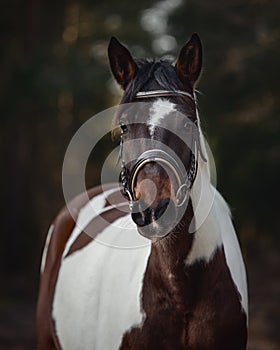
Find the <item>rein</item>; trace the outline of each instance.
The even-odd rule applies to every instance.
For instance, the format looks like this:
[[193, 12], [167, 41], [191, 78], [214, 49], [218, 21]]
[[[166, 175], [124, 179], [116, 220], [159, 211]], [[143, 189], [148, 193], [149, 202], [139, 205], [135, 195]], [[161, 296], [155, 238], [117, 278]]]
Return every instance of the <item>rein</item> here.
[[[189, 198], [190, 192], [196, 176], [198, 165], [198, 151], [202, 155], [201, 151], [198, 131], [197, 120], [189, 124], [196, 127], [192, 142], [190, 165], [188, 171], [184, 170], [174, 158], [166, 152], [160, 149], [154, 149], [143, 152], [137, 159], [129, 174], [124, 160], [122, 160], [122, 164], [120, 176], [120, 181], [123, 187], [124, 193], [128, 196], [130, 203], [130, 208], [132, 208], [132, 202], [135, 201], [134, 194], [134, 189], [138, 173], [145, 164], [152, 162], [159, 163], [169, 168], [175, 176], [178, 187], [176, 194], [176, 206], [181, 207]], [[194, 96], [187, 92], [179, 90], [172, 91], [164, 90], [154, 90], [156, 91], [138, 92], [135, 97], [141, 99], [153, 97], [162, 97], [183, 95], [191, 99], [196, 103]], [[120, 151], [118, 159], [122, 159], [122, 150], [123, 142], [121, 137]], [[203, 155], [202, 158], [206, 161]]]

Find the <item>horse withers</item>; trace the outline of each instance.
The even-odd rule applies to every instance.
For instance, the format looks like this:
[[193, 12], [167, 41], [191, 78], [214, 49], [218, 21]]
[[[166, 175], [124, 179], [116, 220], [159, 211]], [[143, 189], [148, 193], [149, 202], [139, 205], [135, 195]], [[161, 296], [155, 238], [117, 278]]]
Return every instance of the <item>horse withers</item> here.
[[[112, 125], [121, 131], [120, 148], [121, 168], [120, 183], [96, 187], [72, 200], [58, 215], [51, 226], [46, 241], [41, 268], [41, 279], [37, 310], [38, 349], [94, 349], [99, 350], [122, 349], [190, 349], [241, 350], [246, 348], [248, 316], [246, 274], [240, 249], [232, 223], [230, 210], [222, 197], [211, 184], [209, 162], [196, 104], [195, 86], [200, 74], [202, 63], [202, 47], [198, 34], [193, 34], [191, 38], [182, 48], [175, 64], [167, 60], [135, 60], [127, 49], [114, 38], [110, 41], [108, 52], [111, 69], [114, 77], [124, 92]], [[121, 247], [123, 242], [131, 242], [130, 246]]]

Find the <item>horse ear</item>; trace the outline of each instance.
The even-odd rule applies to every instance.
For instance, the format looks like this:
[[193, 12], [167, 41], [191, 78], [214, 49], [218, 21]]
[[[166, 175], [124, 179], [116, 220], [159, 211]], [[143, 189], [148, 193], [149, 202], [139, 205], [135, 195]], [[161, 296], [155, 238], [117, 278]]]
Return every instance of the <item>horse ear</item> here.
[[135, 62], [127, 48], [122, 45], [115, 37], [112, 37], [109, 44], [108, 49], [108, 54], [111, 70], [116, 80], [124, 91], [128, 84], [132, 79], [137, 69], [137, 66]]
[[178, 74], [184, 81], [190, 82], [191, 86], [193, 87], [199, 77], [201, 71], [202, 65], [202, 45], [199, 37], [196, 33], [191, 36], [191, 38], [182, 48], [177, 59], [175, 67]]

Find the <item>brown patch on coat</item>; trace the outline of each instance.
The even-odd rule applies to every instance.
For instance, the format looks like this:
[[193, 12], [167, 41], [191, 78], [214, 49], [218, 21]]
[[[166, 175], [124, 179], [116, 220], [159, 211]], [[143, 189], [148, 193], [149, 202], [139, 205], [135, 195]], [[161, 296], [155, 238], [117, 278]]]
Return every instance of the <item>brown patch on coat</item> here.
[[110, 224], [119, 218], [123, 216], [127, 215], [127, 212], [123, 211], [114, 208], [102, 213], [93, 219], [79, 235], [73, 243], [70, 248], [65, 258], [69, 257], [73, 253], [83, 248], [93, 240], [100, 233]]
[[[128, 201], [126, 197], [124, 197], [123, 192], [123, 190], [120, 184], [116, 184], [116, 191], [110, 194], [106, 197], [106, 202], [105, 207], [112, 206], [120, 205], [120, 203], [127, 203], [128, 205]], [[123, 207], [122, 206], [122, 210], [126, 210], [127, 213], [129, 213], [129, 208], [127, 205], [127, 210]]]
[[133, 328], [124, 335], [121, 350], [132, 349], [138, 350], [143, 349], [185, 349], [183, 341], [184, 334], [183, 333], [184, 326], [185, 310], [189, 310], [190, 292], [188, 288], [188, 280], [185, 271], [185, 265], [184, 261], [191, 248], [194, 236], [188, 233], [188, 224], [193, 216], [193, 210], [190, 203], [182, 220], [185, 224], [179, 228], [165, 238], [153, 244], [143, 282], [142, 297], [142, 307], [145, 314], [145, 320], [142, 326]]
[[[145, 314], [145, 320], [142, 326], [133, 328], [124, 335], [121, 350], [159, 349], [174, 350], [181, 349], [204, 350], [242, 350], [246, 349], [247, 334], [246, 317], [241, 308], [240, 297], [234, 284], [227, 266], [223, 248], [217, 250], [212, 260], [208, 263], [200, 261], [190, 266], [186, 266], [185, 259], [191, 248], [194, 235], [189, 234], [186, 227], [171, 237], [167, 237], [153, 245], [143, 283], [142, 298], [142, 307]], [[192, 214], [192, 210], [189, 205], [187, 218], [185, 217], [185, 222], [190, 222], [189, 219]]]

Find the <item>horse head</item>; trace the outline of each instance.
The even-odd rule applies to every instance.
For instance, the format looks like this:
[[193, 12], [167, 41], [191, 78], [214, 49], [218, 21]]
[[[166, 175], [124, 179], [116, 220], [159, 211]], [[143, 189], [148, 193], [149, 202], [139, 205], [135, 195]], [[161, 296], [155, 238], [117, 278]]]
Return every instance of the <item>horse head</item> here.
[[163, 237], [172, 232], [183, 216], [189, 204], [189, 194], [195, 179], [197, 171], [198, 153], [200, 149], [200, 144], [197, 124], [198, 122], [195, 93], [195, 85], [200, 75], [202, 63], [202, 46], [198, 34], [193, 34], [191, 38], [181, 49], [175, 64], [169, 60], [135, 60], [127, 49], [115, 38], [111, 39], [108, 49], [109, 61], [114, 78], [124, 91], [118, 112], [114, 119], [114, 128], [118, 127], [121, 133], [121, 150], [122, 168], [120, 177], [124, 193], [130, 201], [132, 219], [137, 225], [139, 233], [146, 237], [155, 240]]

